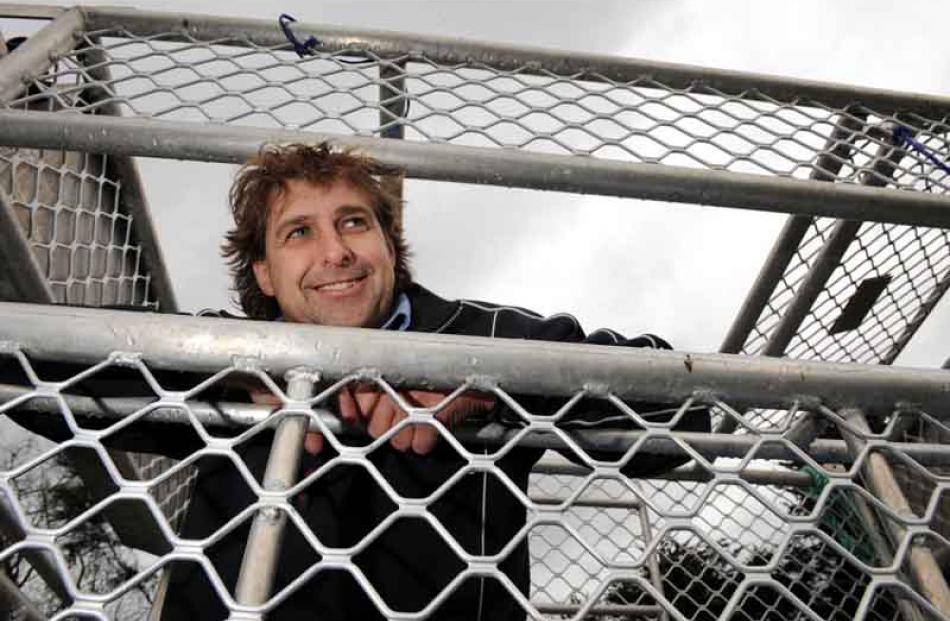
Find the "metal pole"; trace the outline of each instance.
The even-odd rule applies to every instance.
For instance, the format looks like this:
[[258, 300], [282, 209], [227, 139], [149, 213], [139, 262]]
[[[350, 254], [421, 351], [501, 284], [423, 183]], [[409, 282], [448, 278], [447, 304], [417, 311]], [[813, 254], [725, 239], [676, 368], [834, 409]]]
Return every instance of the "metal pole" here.
[[[810, 216], [792, 215], [786, 221], [728, 333], [719, 349], [720, 353], [739, 353], [789, 264], [814, 219]], [[840, 116], [832, 133], [812, 168], [811, 179], [816, 181], [833, 182], [839, 173], [844, 161], [851, 159], [854, 140], [866, 118], [866, 114], [860, 112], [846, 113]], [[734, 423], [733, 419], [724, 419], [724, 424], [728, 421]]]
[[59, 56], [72, 50], [75, 45], [75, 35], [84, 28], [84, 20], [80, 9], [70, 9], [56, 18], [12, 52], [0, 59], [0, 104], [6, 104], [19, 97], [29, 83], [47, 71]]
[[950, 373], [941, 370], [650, 350], [567, 343], [485, 338], [173, 315], [60, 306], [0, 303], [0, 346], [10, 351], [17, 343], [29, 357], [73, 363], [99, 363], [119, 351], [138, 352], [149, 368], [191, 372], [216, 372], [233, 366], [235, 358], [257, 360], [269, 373], [280, 375], [296, 367], [314, 366], [331, 379], [350, 375], [357, 369], [375, 369], [395, 386], [454, 388], [474, 378], [499, 382], [508, 393], [571, 396], [588, 387], [607, 386], [615, 397], [677, 403], [699, 397], [703, 402], [720, 398], [734, 404], [787, 408], [800, 402], [802, 395], [817, 395], [830, 407], [860, 407], [891, 410], [897, 402], [936, 413], [950, 411]]
[[[650, 572], [651, 582], [663, 598], [665, 598], [663, 579], [659, 563], [659, 546], [647, 557], [647, 566]], [[638, 515], [645, 541], [649, 542], [653, 539], [652, 530], [646, 508], [642, 503], [637, 503]], [[659, 616], [659, 621], [669, 621], [669, 615], [665, 608]]]
[[[212, 426], [249, 427], [259, 423], [271, 415], [273, 408], [267, 406], [233, 403], [207, 403], [195, 402], [188, 405], [201, 424]], [[703, 456], [712, 459], [719, 457], [743, 457], [757, 446], [759, 439], [750, 435], [672, 431], [670, 437], [687, 443]], [[100, 398], [62, 395], [73, 413], [81, 421], [128, 416], [148, 405], [148, 401], [138, 398]], [[581, 447], [591, 450], [621, 454], [647, 432], [638, 430], [603, 430], [588, 429], [571, 431], [570, 435]], [[490, 425], [482, 428], [461, 426], [453, 429], [453, 435], [462, 443], [496, 446], [505, 445], [521, 429]], [[925, 465], [950, 465], [950, 446], [933, 443], [905, 443], [893, 442], [889, 445]], [[798, 447], [820, 463], [850, 463], [851, 454], [843, 441], [831, 439], [812, 439]], [[745, 480], [785, 485], [809, 486], [812, 482], [808, 474], [764, 471], [757, 475], [753, 472], [739, 474]], [[176, 407], [156, 407], [141, 419], [159, 424], [188, 424], [188, 415]], [[520, 446], [555, 450], [563, 448], [563, 440], [551, 433], [534, 433], [521, 440]], [[759, 459], [795, 459], [795, 454], [788, 443], [771, 442], [760, 447], [756, 454]], [[58, 405], [54, 400], [32, 400], [9, 410], [21, 413], [49, 414], [58, 419]], [[332, 433], [346, 436], [364, 432], [344, 425], [335, 415], [326, 410], [313, 409]], [[32, 391], [28, 388], [0, 384], [0, 413], [7, 412], [3, 404]], [[652, 454], [677, 456], [683, 453], [673, 441], [661, 441], [657, 438], [648, 452]], [[674, 470], [668, 477], [684, 480], [708, 480], [706, 471]], [[549, 473], [586, 475], [587, 471], [580, 466], [573, 467], [581, 470], [559, 471], [550, 466]], [[161, 447], [140, 447], [147, 452], [157, 452]], [[307, 428], [316, 432], [319, 428], [314, 423]]]
[[[908, 562], [911, 573], [923, 595], [944, 615], [950, 617], [950, 590], [939, 566], [930, 550], [912, 542], [909, 552]], [[866, 456], [863, 471], [866, 483], [875, 496], [900, 515], [914, 516], [910, 506], [889, 464], [884, 456], [874, 451]], [[863, 437], [871, 433], [863, 411], [855, 408], [849, 408], [841, 412], [843, 418], [862, 435], [857, 435], [843, 426], [838, 427], [853, 456], [857, 456], [863, 449], [865, 442]], [[902, 533], [895, 533], [895, 540], [900, 540]]]
[[[486, 66], [503, 71], [540, 72], [568, 76], [581, 75], [582, 79], [597, 82], [605, 79], [623, 83], [642, 80], [644, 87], [662, 86], [708, 94], [740, 94], [749, 99], [792, 101], [844, 108], [856, 102], [882, 113], [902, 111], [940, 118], [950, 113], [950, 98], [804, 80], [670, 63], [592, 55], [538, 48], [491, 44], [460, 39], [300, 23], [294, 25], [297, 32], [315, 36], [320, 42], [319, 49], [328, 51], [365, 49], [380, 57], [396, 57], [410, 53], [441, 64]], [[229, 45], [256, 45], [266, 47], [287, 47], [287, 42], [275, 20], [260, 20], [175, 13], [161, 13], [113, 7], [87, 7], [88, 30], [123, 28], [139, 36], [162, 35], [164, 40], [226, 40]]]
[[42, 19], [52, 19], [59, 16], [68, 9], [62, 6], [50, 5], [38, 5], [14, 3], [0, 4], [0, 17], [7, 18]]
[[22, 592], [3, 570], [0, 570], [0, 615], [11, 621], [42, 621], [46, 618]]
[[[399, 140], [404, 139], [405, 131], [404, 121], [409, 104], [409, 100], [405, 92], [405, 62], [397, 62], [381, 61], [379, 67], [380, 137]], [[399, 200], [399, 207], [395, 219], [401, 230], [403, 219], [402, 215], [403, 181], [402, 176], [387, 176], [382, 179], [383, 188]]]
[[950, 197], [934, 193], [901, 191], [851, 184], [832, 184], [792, 178], [563, 155], [551, 155], [521, 150], [466, 146], [299, 131], [228, 126], [138, 118], [118, 118], [84, 115], [54, 115], [38, 112], [0, 111], [0, 144], [189, 160], [241, 163], [257, 152], [262, 143], [314, 142], [327, 141], [361, 150], [384, 164], [406, 170], [408, 177], [627, 197], [849, 219], [950, 228]]
[[[276, 573], [287, 517], [283, 510], [271, 506], [260, 509], [254, 519], [243, 557], [235, 593], [238, 602], [247, 605], [258, 605], [266, 602], [271, 593]], [[267, 491], [282, 492], [293, 486], [297, 479], [305, 434], [308, 427], [308, 418], [304, 415], [289, 415], [281, 420], [276, 430], [265, 470], [262, 488]], [[317, 376], [311, 371], [299, 369], [287, 374], [288, 398], [296, 402], [295, 406], [306, 407], [305, 401], [310, 398]]]
[[[0, 188], [0, 299], [40, 303], [52, 303], [54, 299], [52, 290], [34, 258], [22, 226], [13, 212], [12, 205], [12, 198]], [[4, 162], [0, 162], [0, 167], [4, 166]]]

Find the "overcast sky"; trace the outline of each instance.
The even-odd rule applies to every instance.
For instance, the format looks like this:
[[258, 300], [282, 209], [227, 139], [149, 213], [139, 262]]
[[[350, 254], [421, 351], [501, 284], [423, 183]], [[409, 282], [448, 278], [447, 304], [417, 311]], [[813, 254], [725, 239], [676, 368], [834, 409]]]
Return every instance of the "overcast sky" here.
[[[406, 230], [414, 251], [416, 280], [447, 297], [468, 297], [529, 307], [544, 313], [573, 312], [589, 330], [604, 325], [629, 334], [651, 331], [667, 337], [678, 349], [716, 351], [785, 216], [716, 208], [409, 180], [406, 186]], [[942, 2], [904, 1], [703, 2], [670, 0], [578, 1], [304, 1], [267, 2], [198, 0], [151, 2], [106, 1], [101, 4], [274, 19], [284, 11], [303, 21], [412, 32], [692, 64], [943, 95], [950, 94], [950, 37], [945, 36], [950, 9]], [[179, 303], [185, 310], [228, 306], [228, 282], [216, 246], [228, 224], [226, 191], [233, 170], [230, 166], [145, 160], [140, 162]], [[900, 362], [935, 367], [950, 354], [950, 318], [945, 301]]]

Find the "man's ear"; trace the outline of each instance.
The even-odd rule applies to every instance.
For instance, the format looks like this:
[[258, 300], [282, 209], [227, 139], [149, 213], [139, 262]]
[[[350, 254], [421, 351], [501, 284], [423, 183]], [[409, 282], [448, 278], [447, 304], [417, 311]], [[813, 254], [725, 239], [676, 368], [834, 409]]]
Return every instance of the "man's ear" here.
[[252, 267], [255, 277], [256, 282], [263, 293], [268, 296], [273, 297], [275, 296], [274, 290], [271, 279], [269, 267], [265, 259], [252, 262]]

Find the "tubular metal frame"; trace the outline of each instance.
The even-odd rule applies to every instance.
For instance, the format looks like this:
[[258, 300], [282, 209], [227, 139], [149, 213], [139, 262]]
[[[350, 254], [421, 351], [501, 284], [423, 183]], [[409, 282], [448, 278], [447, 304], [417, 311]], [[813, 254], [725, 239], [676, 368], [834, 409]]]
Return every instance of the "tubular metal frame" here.
[[[299, 24], [319, 39], [320, 52], [338, 52], [379, 62], [379, 138], [301, 131], [238, 128], [142, 118], [117, 118], [121, 111], [104, 85], [112, 85], [106, 56], [95, 45], [80, 62], [92, 83], [85, 90], [99, 116], [0, 110], [0, 144], [104, 153], [119, 156], [120, 175], [128, 180], [126, 202], [156, 274], [156, 288], [172, 293], [130, 156], [182, 157], [202, 161], [242, 162], [264, 142], [329, 141], [359, 148], [414, 177], [689, 202], [793, 214], [723, 347], [739, 352], [817, 215], [841, 219], [785, 316], [768, 338], [765, 354], [780, 355], [803, 323], [864, 221], [950, 228], [950, 203], [943, 180], [923, 192], [895, 179], [896, 190], [886, 188], [907, 152], [886, 131], [866, 125], [868, 115], [945, 134], [950, 99], [633, 60], [575, 56], [553, 51]], [[398, 386], [477, 387], [508, 400], [509, 392], [607, 398], [645, 431], [564, 433], [512, 402], [513, 409], [535, 433], [487, 428], [468, 432], [479, 442], [551, 448], [566, 444], [582, 454], [588, 449], [688, 454], [697, 464], [665, 475], [669, 481], [711, 482], [715, 490], [759, 484], [809, 489], [816, 483], [806, 471], [754, 469], [751, 462], [783, 460], [815, 467], [833, 480], [819, 491], [815, 506], [830, 509], [833, 494], [855, 492], [853, 506], [884, 568], [847, 545], [824, 516], [784, 516], [793, 526], [782, 535], [783, 547], [811, 527], [840, 560], [871, 581], [853, 614], [866, 615], [883, 588], [901, 593], [895, 604], [905, 618], [950, 613], [950, 597], [933, 552], [914, 537], [926, 535], [950, 548], [935, 524], [941, 492], [950, 497], [947, 479], [948, 450], [944, 444], [894, 441], [904, 411], [928, 411], [920, 418], [940, 431], [950, 405], [950, 381], [944, 372], [675, 353], [623, 352], [556, 344], [482, 343], [472, 339], [380, 334], [331, 329], [188, 320], [7, 305], [0, 306], [0, 356], [152, 368], [214, 372], [227, 367], [281, 375], [314, 365], [331, 379], [374, 379], [391, 393]], [[404, 136], [405, 63], [422, 60], [538, 76], [570, 76], [589, 81], [635, 83], [648, 74], [649, 84], [712, 97], [738, 92], [743, 100], [843, 109], [809, 180], [503, 149], [397, 140]], [[118, 31], [170, 41], [214, 41], [217, 45], [274, 48], [286, 43], [273, 23], [116, 9], [46, 9], [38, 9], [52, 24], [0, 62], [0, 102], [19, 102], [25, 87], [38, 85], [79, 37]], [[292, 451], [273, 446], [267, 477], [255, 490], [259, 502], [244, 513], [257, 515], [232, 609], [234, 615], [256, 617], [276, 605], [268, 597], [287, 506], [284, 491], [306, 484], [292, 479], [306, 428], [337, 433], [339, 421], [308, 407], [309, 379], [283, 398], [277, 431]], [[525, 609], [542, 613], [682, 615], [665, 597], [658, 541], [676, 545], [673, 533], [698, 535], [697, 524], [647, 496], [581, 498], [578, 491], [529, 496], [542, 512], [566, 507], [638, 510], [650, 571], [633, 579], [648, 597], [620, 604], [535, 602]], [[152, 409], [135, 400], [108, 402], [107, 414], [205, 425], [223, 411], [252, 431], [268, 424], [263, 408], [190, 404], [185, 416], [175, 409], [182, 395], [157, 389], [161, 401]], [[680, 415], [699, 402], [713, 405], [723, 420], [719, 430], [739, 428], [739, 434], [687, 434], [650, 425], [620, 400], [632, 397], [681, 401]], [[793, 592], [776, 578], [777, 556], [764, 568], [736, 559], [709, 534], [698, 537], [727, 566], [745, 572], [745, 581], [721, 611], [724, 616], [763, 584], [813, 619], [808, 593]], [[60, 394], [65, 385], [32, 379], [33, 389], [0, 385], [0, 413], [39, 398], [53, 398], [69, 417], [102, 416], [102, 405]], [[881, 451], [894, 453], [933, 490], [927, 509], [915, 512]], [[881, 361], [891, 362], [950, 286], [950, 270], [934, 286]], [[857, 133], [880, 148], [880, 158], [868, 166], [851, 162], [850, 143]], [[768, 428], [734, 407], [788, 409], [785, 426]], [[38, 569], [58, 577], [65, 566], [47, 547], [17, 546], [38, 559]], [[544, 466], [552, 475], [591, 476], [613, 472], [586, 458], [587, 467]], [[77, 610], [101, 617], [103, 598], [89, 598], [63, 583]], [[40, 295], [46, 282], [28, 275], [8, 285], [25, 296]], [[862, 170], [861, 184], [833, 183], [843, 165]], [[81, 429], [66, 446], [97, 448], [98, 435]], [[128, 495], [129, 475], [119, 461], [106, 474]], [[484, 560], [463, 555], [470, 575], [485, 575]], [[905, 586], [904, 562], [930, 604]], [[0, 249], [16, 260], [29, 261], [27, 245]], [[887, 422], [884, 432], [872, 432], [862, 411]], [[0, 517], [19, 526], [22, 517], [1, 503]], [[870, 494], [851, 481], [859, 471], [866, 475]], [[741, 472], [723, 465], [717, 458], [741, 459]], [[48, 536], [28, 527], [22, 535], [32, 541]], [[835, 425], [844, 441], [821, 436]], [[370, 598], [386, 613], [392, 612], [374, 591]], [[725, 495], [702, 510], [720, 511]], [[26, 16], [29, 8], [16, 6], [3, 10]], [[421, 614], [425, 614], [446, 597], [443, 591]], [[401, 355], [408, 347], [418, 357], [409, 362]], [[650, 518], [664, 522], [654, 537]], [[882, 524], [891, 538], [872, 536]], [[2, 479], [3, 491], [9, 495], [13, 479]], [[844, 467], [847, 472], [828, 471], [828, 463]], [[467, 432], [457, 429], [453, 447]], [[227, 454], [217, 443], [209, 453]], [[877, 170], [890, 157], [891, 169]]]

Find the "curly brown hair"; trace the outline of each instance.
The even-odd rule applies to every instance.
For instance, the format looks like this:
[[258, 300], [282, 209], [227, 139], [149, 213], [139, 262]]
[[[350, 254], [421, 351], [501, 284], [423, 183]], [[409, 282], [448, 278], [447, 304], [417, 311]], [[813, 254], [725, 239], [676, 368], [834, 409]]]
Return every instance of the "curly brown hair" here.
[[253, 263], [265, 258], [265, 239], [268, 211], [278, 194], [284, 191], [289, 180], [303, 180], [321, 186], [328, 186], [340, 180], [363, 192], [369, 198], [376, 217], [395, 254], [394, 268], [397, 287], [404, 288], [412, 281], [408, 263], [409, 251], [403, 235], [399, 216], [401, 201], [383, 187], [379, 178], [402, 175], [402, 171], [381, 164], [373, 159], [350, 150], [335, 150], [327, 141], [315, 146], [302, 144], [266, 145], [237, 172], [229, 196], [235, 227], [227, 232], [220, 250], [228, 262], [238, 303], [249, 318], [274, 320], [280, 312], [276, 299], [263, 293], [258, 285], [253, 272]]

